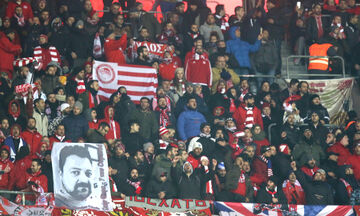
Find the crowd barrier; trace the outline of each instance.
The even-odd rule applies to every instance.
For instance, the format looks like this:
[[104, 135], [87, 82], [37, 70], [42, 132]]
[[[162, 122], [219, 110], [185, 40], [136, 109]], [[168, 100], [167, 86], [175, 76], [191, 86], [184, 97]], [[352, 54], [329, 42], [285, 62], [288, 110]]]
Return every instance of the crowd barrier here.
[[[339, 78], [340, 77], [345, 78], [346, 76], [345, 66], [345, 62], [343, 58], [340, 56], [334, 56], [330, 57], [326, 56], [319, 56], [301, 55], [291, 55], [286, 58], [286, 75], [287, 79], [293, 78], [294, 76], [299, 77], [331, 77], [335, 78], [335, 77]], [[341, 74], [328, 74], [330, 73], [324, 74], [311, 74], [307, 73], [303, 74], [291, 74], [291, 77], [290, 75], [290, 71], [289, 66], [290, 68], [289, 60], [295, 58], [305, 59], [314, 58], [333, 58], [340, 59], [342, 68]]]
[[57, 216], [73, 216], [86, 215], [97, 216], [108, 215], [118, 216], [149, 215], [160, 215], [164, 216], [179, 215], [188, 215], [207, 216], [216, 215], [225, 216], [242, 215], [246, 216], [261, 215], [273, 215], [312, 216], [352, 216], [359, 212], [359, 206], [343, 205], [303, 205], [281, 204], [238, 203], [203, 200], [185, 199], [154, 199], [146, 197], [126, 197], [124, 200], [113, 196], [113, 210], [108, 212], [99, 211], [91, 209], [81, 210], [73, 210], [65, 208], [59, 208], [50, 203], [47, 205], [36, 205], [32, 206], [24, 205], [19, 205], [12, 202], [3, 197], [0, 197], [0, 215], [39, 215], [48, 216], [52, 215]]

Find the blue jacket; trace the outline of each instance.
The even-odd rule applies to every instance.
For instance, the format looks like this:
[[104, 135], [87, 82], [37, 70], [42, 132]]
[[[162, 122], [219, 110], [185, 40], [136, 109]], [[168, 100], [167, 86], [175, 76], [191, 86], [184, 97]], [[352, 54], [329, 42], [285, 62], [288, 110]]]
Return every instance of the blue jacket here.
[[238, 62], [240, 66], [240, 67], [251, 68], [251, 65], [249, 55], [250, 52], [255, 52], [259, 50], [261, 44], [260, 40], [256, 40], [255, 44], [252, 45], [245, 41], [243, 41], [235, 36], [235, 32], [239, 27], [234, 26], [230, 28], [229, 32], [231, 39], [232, 40], [227, 41], [226, 44], [226, 52], [231, 54], [234, 55]]
[[186, 140], [191, 137], [196, 136], [200, 134], [200, 125], [206, 121], [205, 117], [199, 112], [198, 111], [190, 110], [187, 107], [186, 110], [181, 113], [178, 119], [177, 123], [177, 127], [180, 139], [182, 140]]

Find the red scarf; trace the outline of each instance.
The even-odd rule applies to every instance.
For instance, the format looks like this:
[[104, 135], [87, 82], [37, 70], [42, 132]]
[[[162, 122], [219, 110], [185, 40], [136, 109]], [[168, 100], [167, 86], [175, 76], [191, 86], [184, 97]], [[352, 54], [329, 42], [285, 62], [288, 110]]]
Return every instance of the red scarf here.
[[248, 93], [249, 89], [242, 89], [241, 87], [240, 92], [241, 90], [241, 94], [239, 98], [242, 103], [243, 101], [244, 96]]
[[349, 183], [344, 180], [346, 179], [340, 178], [340, 182], [341, 180], [344, 184], [346, 188], [348, 194], [348, 198], [349, 196], [350, 198], [353, 191], [353, 188], [352, 187]]
[[95, 106], [95, 100], [96, 98], [96, 104], [99, 104], [100, 103], [100, 99], [98, 94], [97, 93], [96, 97], [93, 96], [89, 90], [89, 108], [94, 108]]
[[109, 177], [109, 179], [112, 185], [112, 192], [118, 192], [118, 190], [114, 180], [113, 181], [112, 177]]
[[166, 150], [166, 149], [169, 144], [170, 143], [161, 139], [159, 139], [159, 145], [160, 149], [165, 150]]
[[159, 121], [160, 127], [168, 127], [166, 126], [170, 125], [171, 121], [170, 123], [170, 119], [167, 113], [169, 111], [168, 108], [164, 109], [162, 109], [158, 106], [155, 108], [157, 109], [155, 110], [160, 112], [160, 117]]
[[55, 134], [55, 137], [61, 142], [63, 142], [65, 138], [65, 136], [62, 136]]
[[75, 80], [77, 83], [76, 92], [77, 94], [81, 94], [86, 91], [85, 84], [84, 80], [78, 80], [76, 77]]
[[315, 18], [318, 30], [318, 38], [322, 38], [324, 33], [322, 23], [321, 15], [317, 16], [315, 14], [314, 18]]
[[275, 196], [276, 193], [277, 195], [277, 186], [275, 187], [273, 192], [271, 191], [266, 187], [266, 191], [272, 196], [273, 199]]
[[188, 34], [192, 39], [196, 39], [200, 34], [198, 33], [194, 34], [190, 32], [188, 32]]

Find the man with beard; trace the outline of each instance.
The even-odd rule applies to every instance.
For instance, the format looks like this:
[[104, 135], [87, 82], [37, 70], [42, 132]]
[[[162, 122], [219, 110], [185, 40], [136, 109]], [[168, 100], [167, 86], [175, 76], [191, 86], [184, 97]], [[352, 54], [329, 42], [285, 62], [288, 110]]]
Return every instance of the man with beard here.
[[196, 136], [200, 134], [200, 125], [206, 121], [205, 117], [201, 113], [197, 111], [197, 105], [196, 98], [194, 97], [189, 97], [187, 103], [187, 109], [181, 113], [178, 119], [177, 124], [178, 134], [179, 132], [179, 138], [182, 140], [186, 140], [191, 137]]
[[309, 123], [311, 121], [312, 115], [315, 111], [317, 113], [320, 119], [320, 122], [323, 124], [329, 124], [330, 118], [327, 110], [321, 103], [321, 101], [319, 95], [315, 94], [313, 94], [310, 98], [310, 102], [309, 109], [306, 116], [304, 120], [305, 123]]
[[[22, 188], [18, 188], [18, 190], [25, 192], [40, 192], [38, 191], [48, 192], [48, 180], [47, 178], [41, 171], [42, 164], [40, 159], [33, 159], [31, 165], [30, 170], [29, 168], [21, 178], [16, 180], [17, 181], [24, 183], [23, 187]], [[26, 204], [29, 205], [34, 205], [36, 197], [33, 195], [29, 195], [27, 196], [26, 197]]]
[[192, 146], [192, 150], [190, 151], [188, 150], [189, 155], [187, 159], [188, 163], [189, 161], [193, 168], [194, 169], [196, 169], [201, 167], [201, 163], [200, 161], [202, 154], [203, 148], [201, 143], [197, 142], [195, 142]]
[[247, 126], [247, 128], [251, 128], [256, 124], [260, 125], [260, 126], [263, 131], [263, 123], [262, 119], [261, 112], [255, 105], [254, 107], [255, 100], [253, 94], [249, 93], [247, 93], [244, 97], [244, 103], [243, 103], [238, 107], [233, 115], [233, 117], [235, 120], [237, 124], [237, 128], [241, 131], [243, 131]]
[[26, 146], [27, 148], [27, 143], [20, 137], [21, 127], [21, 126], [16, 124], [14, 125], [13, 125], [10, 131], [11, 135], [6, 138], [4, 142], [4, 145], [9, 146], [10, 150], [10, 159], [13, 163], [15, 160], [15, 158], [21, 147]]
[[45, 113], [45, 103], [43, 99], [42, 99], [39, 98], [34, 101], [34, 109], [32, 117], [36, 120], [36, 128], [39, 133], [43, 136], [48, 136], [48, 119]]
[[86, 139], [87, 142], [92, 143], [104, 143], [108, 140], [105, 137], [108, 133], [110, 129], [110, 128], [109, 124], [105, 122], [101, 122], [98, 127], [98, 129], [90, 131]]
[[150, 109], [150, 102], [149, 98], [143, 96], [140, 100], [140, 109], [133, 110], [130, 117], [130, 120], [134, 120], [138, 122], [141, 129], [140, 134], [144, 139], [148, 141], [152, 141], [156, 139], [158, 132], [159, 127], [158, 124], [155, 113]]
[[61, 149], [59, 156], [59, 161], [60, 177], [61, 187], [57, 193], [55, 193], [55, 198], [56, 206], [64, 206], [71, 209], [82, 208], [86, 208], [90, 198], [92, 198], [91, 195], [93, 188], [92, 184], [93, 180], [92, 160], [89, 151], [85, 147], [75, 146], [66, 146]]
[[301, 168], [301, 170], [305, 175], [309, 179], [311, 179], [316, 172], [320, 169], [317, 165], [317, 161], [314, 159], [312, 155], [307, 155], [306, 158], [306, 162]]
[[176, 193], [174, 188], [172, 184], [167, 178], [167, 174], [165, 171], [164, 173], [162, 169], [160, 169], [156, 171], [155, 179], [154, 177], [148, 184], [147, 187], [146, 196], [151, 198], [164, 199], [168, 199], [175, 198]]
[[[131, 99], [127, 94], [127, 90], [125, 86], [120, 86], [118, 89], [118, 97], [120, 100], [114, 106], [116, 111], [115, 112], [115, 120], [121, 125], [127, 125], [128, 123], [129, 116], [130, 112], [136, 109], [136, 107], [134, 103], [133, 103]], [[125, 134], [127, 127], [121, 127], [122, 130], [121, 131], [122, 134]]]
[[307, 205], [330, 205], [334, 204], [333, 195], [333, 193], [331, 189], [327, 183], [325, 182], [323, 177], [321, 173], [324, 170], [320, 169], [314, 173], [311, 181], [309, 181], [305, 178], [304, 173], [300, 170], [297, 169], [295, 160], [291, 164], [291, 166], [297, 177], [305, 192], [306, 202]]
[[36, 121], [34, 118], [30, 117], [28, 120], [27, 127], [21, 134], [21, 136], [24, 140], [29, 146], [31, 154], [34, 154], [40, 151], [40, 145], [42, 137], [42, 136], [38, 131], [37, 133], [36, 125]]
[[204, 99], [195, 93], [193, 84], [189, 82], [188, 81], [185, 85], [185, 92], [181, 98], [180, 96], [180, 98], [176, 104], [175, 110], [175, 114], [177, 118], [186, 108], [186, 105], [190, 97], [195, 97], [197, 104], [198, 110], [202, 113], [207, 113], [208, 109]]
[[140, 150], [138, 150], [134, 155], [134, 156], [129, 158], [130, 166], [137, 169], [139, 178], [145, 182], [149, 182], [146, 180], [148, 180], [150, 175], [151, 170], [148, 163], [146, 161], [145, 163], [145, 158], [143, 152]]
[[57, 117], [59, 117], [61, 114], [61, 108], [60, 103], [56, 98], [56, 94], [54, 93], [51, 93], [47, 94], [47, 99], [45, 103], [45, 113], [47, 116], [49, 122], [50, 122]]
[[134, 64], [137, 65], [152, 66], [152, 63], [150, 62], [149, 55], [149, 51], [146, 46], [141, 46], [139, 47], [138, 47], [137, 51], [137, 55], [138, 55], [136, 59], [134, 60]]
[[324, 149], [328, 148], [327, 147], [325, 144], [326, 138], [327, 133], [328, 135], [329, 130], [324, 126], [322, 122], [320, 122], [320, 117], [318, 111], [313, 111], [311, 115], [311, 122], [309, 122], [309, 126], [314, 136], [314, 142], [319, 145]]
[[318, 163], [318, 165], [320, 165], [320, 161], [324, 159], [326, 156], [323, 150], [320, 145], [316, 144], [314, 141], [313, 135], [311, 130], [307, 127], [308, 128], [304, 128], [303, 135], [300, 141], [295, 146], [292, 152], [293, 152], [293, 156], [295, 161], [297, 161], [298, 165], [300, 166], [304, 165], [307, 161], [306, 159], [307, 155], [312, 155], [314, 158]]
[[54, 134], [57, 127], [62, 121], [65, 117], [69, 115], [71, 111], [70, 105], [67, 103], [62, 103], [60, 107], [60, 112], [61, 112], [60, 116], [57, 117], [53, 119], [50, 123], [48, 127], [48, 135], [51, 136]]
[[88, 86], [87, 90], [83, 93], [79, 95], [78, 100], [83, 104], [85, 112], [87, 112], [88, 109], [97, 108], [100, 103], [101, 102], [98, 94], [99, 86], [99, 82], [96, 80], [92, 80], [88, 83], [87, 87]]
[[309, 17], [306, 23], [306, 39], [308, 44], [312, 44], [318, 41], [323, 38], [326, 34], [328, 30], [327, 27], [330, 26], [328, 22], [326, 17], [325, 17], [321, 14], [322, 10], [322, 6], [318, 3], [316, 3], [313, 7], [313, 16]]
[[281, 138], [281, 142], [284, 143], [288, 144], [291, 149], [293, 149], [296, 144], [298, 143], [298, 139], [300, 132], [299, 126], [295, 125], [295, 118], [293, 114], [289, 114], [287, 120], [284, 124], [281, 130], [281, 135], [280, 133]]
[[168, 105], [167, 96], [159, 96], [157, 99], [157, 105], [155, 109], [155, 113], [157, 118], [159, 122], [160, 127], [176, 126], [176, 120], [175, 116], [171, 110], [170, 110]]
[[68, 52], [67, 54], [71, 59], [73, 63], [73, 65], [72, 63], [73, 68], [79, 67], [83, 67], [84, 63], [89, 60], [88, 59], [91, 55], [91, 51], [93, 50], [89, 47], [93, 47], [91, 43], [93, 42], [90, 39], [91, 36], [84, 30], [84, 21], [82, 20], [78, 20], [75, 24], [72, 32], [71, 32], [69, 40], [70, 40], [68, 48]]
[[113, 106], [106, 106], [104, 112], [104, 119], [102, 119], [98, 122], [107, 122], [105, 123], [109, 124], [110, 128], [109, 132], [105, 135], [106, 140], [107, 140], [110, 142], [112, 142], [117, 139], [121, 139], [121, 132], [119, 123], [114, 120], [114, 113], [115, 111]]
[[63, 124], [59, 124], [56, 128], [55, 134], [49, 138], [49, 150], [51, 150], [53, 146], [53, 143], [56, 142], [69, 142], [71, 141], [67, 139], [65, 133], [65, 126]]
[[124, 144], [120, 143], [115, 146], [113, 154], [109, 159], [109, 166], [113, 167], [112, 168], [112, 172], [111, 175], [116, 183], [117, 186], [119, 191], [122, 192], [124, 191], [123, 186], [124, 184], [129, 171], [129, 167], [128, 158], [131, 156], [125, 151], [125, 147]]
[[127, 189], [124, 193], [125, 195], [130, 196], [140, 196], [142, 195], [144, 191], [143, 190], [144, 187], [143, 183], [144, 183], [142, 179], [139, 178], [139, 174], [137, 168], [132, 168], [130, 172], [130, 176], [126, 180], [127, 185]]
[[[160, 154], [157, 156], [156, 156], [152, 173], [152, 177], [156, 177], [156, 170], [160, 169], [160, 168], [164, 170], [167, 174], [167, 179], [168, 177], [169, 181], [172, 181], [171, 170], [172, 162], [177, 158], [179, 162], [180, 158], [178, 155], [178, 146], [174, 144], [170, 144], [167, 148], [165, 153]], [[177, 163], [177, 168], [180, 169], [180, 163]]]
[[219, 83], [220, 79], [226, 81], [226, 89], [228, 89], [233, 86], [235, 85], [239, 85], [240, 81], [240, 79], [233, 69], [229, 68], [226, 62], [226, 56], [222, 55], [217, 55], [217, 57], [215, 67], [212, 68], [212, 86], [211, 93], [213, 94], [217, 91], [217, 87]]
[[160, 127], [159, 130], [159, 139], [157, 143], [156, 142], [157, 146], [156, 150], [157, 154], [159, 154], [164, 153], [169, 145], [170, 145], [171, 141], [172, 141], [170, 135], [171, 135], [169, 131], [166, 127]]
[[195, 41], [200, 35], [199, 28], [197, 24], [193, 23], [190, 28], [188, 32], [184, 36], [184, 53], [187, 53], [192, 50], [192, 48], [194, 45]]
[[41, 34], [39, 38], [39, 46], [35, 47], [33, 54], [33, 55], [37, 60], [39, 64], [40, 65], [39, 70], [45, 70], [50, 62], [55, 62], [61, 65], [61, 60], [60, 55], [56, 47], [52, 46], [48, 43], [48, 36], [44, 34]]
[[287, 179], [283, 182], [282, 189], [287, 199], [288, 203], [288, 204], [303, 205], [305, 204], [305, 195], [304, 190], [301, 185], [299, 181], [297, 179], [295, 172], [291, 169], [288, 173], [288, 179]]
[[256, 197], [256, 201], [257, 203], [274, 204], [287, 204], [287, 200], [281, 188], [278, 188], [277, 184], [277, 180], [275, 176], [271, 176], [267, 181], [266, 185], [260, 189]]

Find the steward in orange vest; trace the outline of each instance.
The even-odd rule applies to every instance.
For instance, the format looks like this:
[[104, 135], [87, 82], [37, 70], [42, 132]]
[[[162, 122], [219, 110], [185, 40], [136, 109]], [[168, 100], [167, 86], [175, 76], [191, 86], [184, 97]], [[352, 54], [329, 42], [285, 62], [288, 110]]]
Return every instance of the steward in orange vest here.
[[329, 69], [329, 58], [325, 56], [335, 56], [336, 54], [336, 50], [337, 50], [333, 45], [329, 43], [325, 43], [321, 44], [315, 43], [316, 44], [312, 44], [309, 48], [309, 52], [310, 56], [323, 56], [325, 57], [321, 57], [311, 58], [309, 60], [309, 64], [308, 69], [310, 73], [317, 73], [324, 74], [324, 72], [332, 71], [330, 67]]

